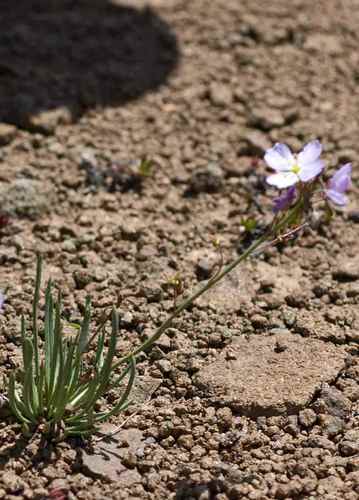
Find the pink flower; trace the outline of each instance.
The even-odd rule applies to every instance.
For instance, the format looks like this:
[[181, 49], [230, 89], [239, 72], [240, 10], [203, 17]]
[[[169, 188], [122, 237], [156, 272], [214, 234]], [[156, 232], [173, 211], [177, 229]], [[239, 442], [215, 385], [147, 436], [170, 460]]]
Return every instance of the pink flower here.
[[324, 162], [319, 158], [322, 151], [322, 145], [318, 140], [314, 140], [306, 145], [298, 155], [293, 154], [287, 145], [283, 144], [277, 143], [265, 153], [264, 159], [269, 167], [276, 171], [276, 173], [266, 178], [268, 184], [275, 186], [280, 189], [286, 188], [295, 184], [299, 181], [308, 182], [320, 174], [324, 167]]

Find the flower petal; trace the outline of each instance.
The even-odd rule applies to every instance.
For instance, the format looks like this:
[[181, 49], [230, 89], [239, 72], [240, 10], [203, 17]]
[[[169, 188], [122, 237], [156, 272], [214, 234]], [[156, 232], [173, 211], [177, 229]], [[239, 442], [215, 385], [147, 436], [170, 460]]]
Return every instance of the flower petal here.
[[286, 210], [292, 203], [294, 200], [296, 196], [296, 188], [294, 185], [290, 187], [278, 197], [273, 200], [274, 204], [273, 208], [273, 212], [276, 213]]
[[277, 171], [288, 171], [294, 165], [295, 161], [294, 157], [288, 146], [280, 143], [276, 143], [273, 147], [267, 150], [265, 154], [264, 159], [268, 166], [273, 169]]
[[319, 157], [322, 151], [322, 146], [319, 140], [315, 140], [308, 143], [298, 155], [298, 165], [302, 167], [303, 167], [314, 162], [319, 159]]
[[299, 178], [298, 177], [295, 173], [291, 172], [281, 172], [269, 176], [266, 180], [267, 183], [280, 189], [286, 188], [293, 185], [298, 182]]
[[329, 189], [338, 191], [342, 193], [346, 191], [350, 186], [351, 181], [350, 177], [351, 175], [352, 167], [351, 163], [347, 163], [340, 168], [332, 177], [329, 181]]
[[321, 172], [324, 168], [324, 162], [321, 160], [316, 160], [315, 162], [309, 163], [304, 166], [301, 167], [299, 172], [298, 175], [301, 181], [306, 182], [310, 181], [311, 180], [321, 173]]
[[335, 204], [342, 206], [346, 205], [348, 200], [346, 196], [343, 194], [335, 190], [329, 189], [325, 191], [327, 197]]

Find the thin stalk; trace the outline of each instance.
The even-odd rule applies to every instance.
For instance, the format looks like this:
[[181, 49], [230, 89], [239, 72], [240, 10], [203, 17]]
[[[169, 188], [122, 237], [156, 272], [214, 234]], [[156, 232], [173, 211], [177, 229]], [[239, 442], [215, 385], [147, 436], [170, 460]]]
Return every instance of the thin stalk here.
[[[129, 359], [136, 356], [141, 352], [150, 348], [172, 324], [174, 319], [178, 317], [180, 313], [191, 305], [204, 293], [214, 286], [243, 261], [249, 257], [264, 243], [272, 236], [276, 234], [283, 229], [295, 219], [302, 209], [302, 203], [300, 200], [287, 214], [274, 224], [270, 226], [268, 230], [259, 238], [252, 243], [243, 253], [222, 269], [222, 271], [218, 272], [189, 297], [183, 300], [160, 326], [151, 337], [146, 340], [137, 348], [122, 358], [114, 365], [112, 369], [116, 368], [122, 364], [129, 361]], [[271, 244], [274, 244], [279, 240], [276, 238]], [[301, 230], [301, 225], [297, 230]], [[267, 248], [266, 244], [263, 249]], [[290, 234], [294, 234], [295, 230]]]

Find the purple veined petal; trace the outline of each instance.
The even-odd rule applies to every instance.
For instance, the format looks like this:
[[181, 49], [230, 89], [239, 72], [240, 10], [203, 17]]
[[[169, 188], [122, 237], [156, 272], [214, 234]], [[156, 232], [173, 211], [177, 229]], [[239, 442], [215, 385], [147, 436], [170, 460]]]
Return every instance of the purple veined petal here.
[[278, 197], [273, 200], [274, 205], [273, 208], [273, 212], [276, 213], [286, 210], [291, 205], [294, 200], [296, 196], [296, 188], [294, 184], [293, 186], [289, 187], [285, 192]]
[[342, 193], [346, 191], [350, 187], [351, 181], [351, 175], [352, 167], [351, 163], [347, 163], [340, 168], [332, 177], [329, 181], [329, 189], [338, 191]]
[[299, 172], [298, 175], [301, 181], [306, 182], [307, 182], [311, 180], [321, 173], [325, 166], [323, 161], [322, 160], [318, 160], [316, 161], [308, 164], [303, 167], [301, 167]]
[[299, 181], [299, 178], [295, 173], [291, 172], [281, 172], [274, 174], [267, 177], [266, 181], [267, 183], [280, 189], [283, 189], [292, 186]]
[[325, 191], [326, 196], [335, 204], [341, 206], [343, 206], [347, 204], [348, 200], [346, 196], [344, 194], [337, 191], [335, 190], [329, 189]]
[[319, 140], [315, 140], [308, 143], [298, 155], [298, 164], [300, 167], [304, 167], [315, 162], [317, 160], [318, 160], [322, 151], [322, 146]]
[[295, 163], [295, 159], [292, 153], [287, 145], [279, 143], [276, 143], [273, 147], [267, 150], [265, 154], [264, 159], [268, 166], [273, 169], [277, 171], [286, 171], [290, 170]]

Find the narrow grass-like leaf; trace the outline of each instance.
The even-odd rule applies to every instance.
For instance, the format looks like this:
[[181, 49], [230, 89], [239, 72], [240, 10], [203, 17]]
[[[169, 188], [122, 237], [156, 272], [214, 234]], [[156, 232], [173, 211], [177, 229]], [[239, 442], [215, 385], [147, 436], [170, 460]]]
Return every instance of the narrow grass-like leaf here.
[[32, 327], [33, 339], [34, 350], [35, 368], [36, 380], [39, 375], [39, 355], [38, 332], [38, 307], [40, 292], [41, 283], [42, 275], [42, 258], [38, 253], [37, 257], [36, 272], [35, 283], [35, 287], [32, 311], [33, 321]]
[[49, 390], [50, 396], [54, 391], [54, 384], [59, 382], [58, 378], [59, 374], [59, 361], [60, 351], [62, 350], [61, 311], [61, 293], [59, 290], [56, 304], [55, 309], [55, 317], [53, 337], [53, 349], [51, 363], [51, 367], [49, 385]]
[[96, 423], [103, 421], [116, 414], [120, 412], [124, 409], [124, 405], [128, 406], [128, 399], [130, 394], [132, 390], [135, 379], [136, 373], [136, 367], [135, 358], [131, 357], [129, 360], [130, 374], [128, 383], [124, 392], [121, 397], [119, 402], [109, 411], [104, 415], [95, 419]]
[[54, 419], [57, 421], [62, 418], [65, 411], [66, 406], [68, 402], [67, 394], [71, 377], [71, 369], [73, 356], [75, 348], [75, 344], [71, 343], [66, 351], [66, 358], [64, 366], [63, 375], [63, 379], [60, 387], [61, 387], [56, 400], [54, 400], [54, 408], [56, 409], [54, 415]]
[[99, 384], [96, 390], [93, 395], [89, 400], [85, 408], [87, 410], [91, 408], [95, 402], [97, 400], [101, 397], [103, 393], [107, 388], [109, 384], [110, 375], [112, 370], [112, 363], [115, 352], [116, 346], [118, 327], [118, 317], [117, 312], [113, 308], [111, 320], [112, 324], [112, 330], [107, 353], [102, 367], [98, 375]]
[[95, 365], [97, 367], [102, 368], [104, 360], [104, 355], [103, 357], [104, 349], [105, 335], [105, 331], [103, 331], [101, 335], [99, 337], [97, 349], [96, 348]]
[[45, 347], [45, 357], [46, 379], [49, 390], [49, 395], [51, 398], [51, 368], [52, 370], [51, 362], [53, 355], [53, 345], [54, 341], [53, 336], [53, 301], [51, 293], [52, 284], [50, 279], [46, 290], [45, 307], [45, 321], [44, 325]]
[[88, 341], [89, 333], [89, 328], [91, 317], [91, 304], [90, 297], [87, 297], [86, 300], [84, 319], [81, 325], [80, 333], [79, 337], [78, 348], [81, 353], [86, 349]]
[[34, 383], [33, 376], [33, 353], [34, 353], [32, 341], [26, 337], [23, 347], [24, 365], [24, 375], [23, 394], [23, 398], [24, 404], [28, 411], [28, 414], [31, 415], [33, 421], [35, 418], [35, 410], [33, 406], [32, 395], [32, 387]]
[[11, 409], [15, 416], [19, 421], [25, 423], [30, 424], [32, 423], [31, 419], [30, 419], [25, 416], [24, 408], [21, 408], [17, 401], [15, 385], [15, 374], [11, 373], [9, 377], [8, 388], [8, 394], [9, 404]]

